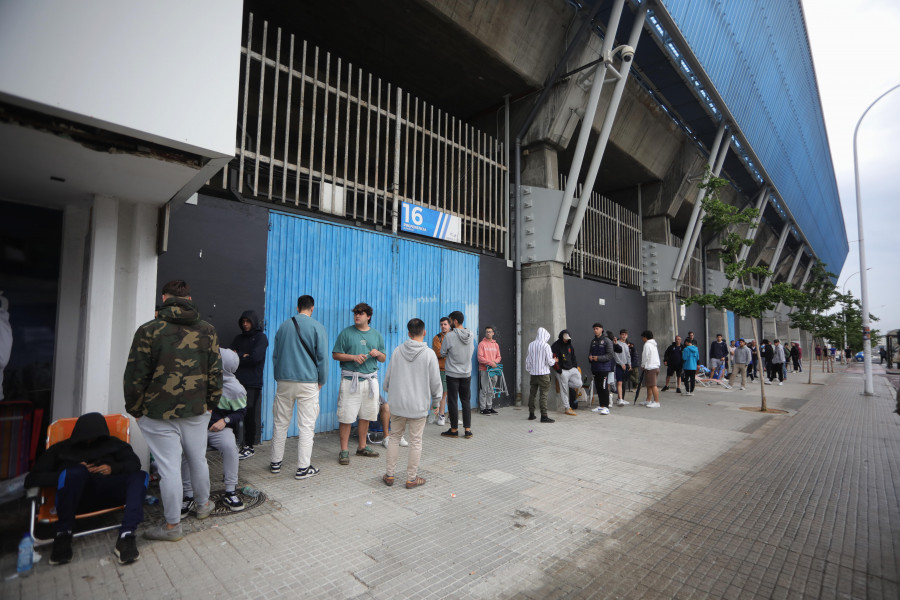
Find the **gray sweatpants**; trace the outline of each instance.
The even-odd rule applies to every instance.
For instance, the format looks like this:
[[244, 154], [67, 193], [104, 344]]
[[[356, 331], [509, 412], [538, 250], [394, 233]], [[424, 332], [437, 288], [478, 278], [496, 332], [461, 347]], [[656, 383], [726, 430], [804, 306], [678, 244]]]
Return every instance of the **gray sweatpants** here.
[[[235, 491], [238, 482], [239, 458], [234, 432], [231, 428], [226, 426], [223, 430], [216, 432], [208, 431], [208, 445], [212, 446], [222, 454], [225, 491], [230, 492]], [[184, 497], [194, 497], [193, 489], [187, 457], [183, 455], [181, 472]]]
[[487, 370], [483, 371], [480, 371], [480, 380], [481, 386], [479, 398], [480, 410], [491, 409], [495, 395], [494, 394], [494, 382]]
[[143, 417], [137, 420], [139, 426], [158, 467], [160, 478], [160, 491], [166, 522], [173, 525], [178, 524], [181, 519], [182, 485], [182, 456], [186, 457], [194, 489], [195, 502], [199, 505], [205, 505], [209, 498], [210, 486], [208, 464], [206, 460], [207, 432], [210, 417], [208, 413], [200, 416], [181, 418], [174, 418], [166, 420]]

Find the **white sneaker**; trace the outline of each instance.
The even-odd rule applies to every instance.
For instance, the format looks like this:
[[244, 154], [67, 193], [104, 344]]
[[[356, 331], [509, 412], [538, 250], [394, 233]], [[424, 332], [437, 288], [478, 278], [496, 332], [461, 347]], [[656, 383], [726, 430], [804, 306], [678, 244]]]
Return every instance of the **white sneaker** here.
[[617, 401], [617, 406], [621, 406], [619, 407], [625, 406], [627, 405], [627, 401], [623, 398], [619, 398]]
[[438, 417], [437, 421], [437, 425], [440, 426], [444, 426], [445, 424], [445, 417], [442, 415]]
[[597, 406], [599, 407], [592, 409], [591, 408], [592, 412], [601, 413], [605, 409], [602, 407]]
[[400, 447], [405, 447], [409, 446], [409, 444], [407, 440], [406, 441], [405, 436], [401, 436], [400, 444], [399, 442]]
[[734, 387], [728, 384], [724, 383], [723, 382], [723, 387], [725, 387], [725, 389], [730, 390]]
[[772, 383], [771, 381], [767, 380], [763, 382], [765, 383], [763, 384], [767, 385], [771, 385]]
[[745, 387], [743, 386], [741, 386], [740, 385], [739, 390], [745, 390]]
[[387, 448], [388, 447], [388, 443], [389, 437], [385, 437], [380, 443], [383, 447]]
[[642, 406], [647, 406], [649, 404], [648, 401], [642, 401], [638, 403]]
[[658, 408], [660, 407], [660, 403], [658, 402], [651, 402], [645, 405], [648, 408]]
[[781, 386], [783, 385], [783, 382], [779, 382], [778, 385]]
[[597, 412], [602, 415], [606, 415], [610, 414], [610, 412], [608, 408], [604, 407], [599, 407]]

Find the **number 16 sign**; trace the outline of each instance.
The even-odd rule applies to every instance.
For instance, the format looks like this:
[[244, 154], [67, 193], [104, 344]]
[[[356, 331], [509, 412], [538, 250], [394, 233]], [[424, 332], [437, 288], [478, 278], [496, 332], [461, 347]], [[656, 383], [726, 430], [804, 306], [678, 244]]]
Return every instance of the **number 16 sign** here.
[[425, 207], [402, 202], [401, 223], [401, 231], [413, 233], [452, 242], [460, 242], [461, 236], [461, 217], [451, 215]]

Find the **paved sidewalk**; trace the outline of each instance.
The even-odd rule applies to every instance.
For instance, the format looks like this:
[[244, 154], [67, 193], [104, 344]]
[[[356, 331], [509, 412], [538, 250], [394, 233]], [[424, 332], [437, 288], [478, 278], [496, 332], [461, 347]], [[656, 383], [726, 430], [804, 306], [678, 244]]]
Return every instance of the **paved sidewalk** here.
[[[112, 534], [76, 540], [74, 562], [56, 568], [40, 562], [33, 577], [0, 581], [0, 598], [203, 598], [217, 596], [264, 598], [639, 598], [900, 597], [898, 585], [900, 416], [893, 414], [893, 388], [876, 376], [876, 398], [860, 397], [861, 375], [839, 368], [835, 375], [814, 374], [814, 380], [828, 385], [805, 385], [806, 375], [793, 376], [783, 387], [766, 386], [770, 407], [787, 409], [788, 416], [766, 416], [739, 408], [758, 405], [758, 390], [700, 389], [693, 398], [664, 392], [660, 410], [628, 405], [605, 417], [580, 409], [574, 418], [557, 413], [555, 425], [525, 420], [527, 410], [503, 409], [498, 417], [473, 416], [473, 440], [440, 438], [438, 426], [427, 426], [420, 473], [429, 483], [416, 490], [383, 486], [384, 458], [352, 458], [350, 467], [338, 466], [336, 435], [317, 436], [312, 460], [322, 474], [305, 482], [292, 479], [296, 444], [290, 439], [283, 473], [267, 474], [268, 447], [241, 464], [241, 476], [268, 494], [267, 510], [238, 519], [226, 517], [176, 543], [139, 541], [140, 562], [120, 567], [111, 554]], [[0, 555], [0, 574], [14, 573], [15, 555]], [[401, 450], [399, 470], [405, 468], [405, 450]]]

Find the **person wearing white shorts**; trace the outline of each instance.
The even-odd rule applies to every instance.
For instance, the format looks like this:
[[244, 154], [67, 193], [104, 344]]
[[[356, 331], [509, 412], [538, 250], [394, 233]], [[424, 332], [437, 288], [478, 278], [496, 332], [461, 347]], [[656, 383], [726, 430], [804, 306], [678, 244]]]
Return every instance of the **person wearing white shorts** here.
[[332, 351], [332, 358], [340, 362], [341, 370], [341, 382], [337, 409], [340, 442], [339, 465], [349, 465], [349, 440], [352, 424], [358, 420], [358, 430], [359, 446], [356, 452], [356, 456], [373, 457], [380, 455], [366, 444], [369, 422], [378, 418], [380, 396], [377, 375], [378, 363], [386, 360], [384, 339], [380, 332], [370, 326], [373, 310], [367, 303], [359, 303], [352, 310], [354, 317], [354, 325], [347, 327], [339, 334]]

